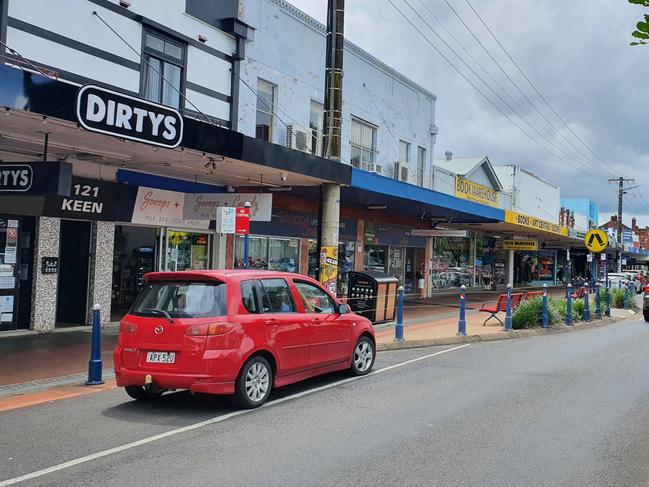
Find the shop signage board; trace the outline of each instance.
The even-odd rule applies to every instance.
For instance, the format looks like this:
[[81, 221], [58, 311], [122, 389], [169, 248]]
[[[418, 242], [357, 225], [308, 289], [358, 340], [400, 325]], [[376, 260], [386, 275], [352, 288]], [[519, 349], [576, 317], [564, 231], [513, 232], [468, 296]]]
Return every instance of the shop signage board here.
[[246, 235], [250, 233], [250, 215], [251, 211], [250, 208], [245, 207], [236, 208], [235, 231], [236, 235]]
[[76, 101], [76, 115], [79, 122], [83, 127], [90, 131], [111, 135], [136, 141], [168, 148], [175, 148], [180, 144], [183, 134], [183, 118], [177, 110], [146, 100], [126, 95], [93, 85], [86, 85], [79, 89]]
[[216, 216], [219, 207], [243, 207], [246, 202], [251, 203], [251, 221], [271, 221], [272, 215], [273, 194], [237, 193], [190, 193], [185, 195], [184, 211], [183, 218], [190, 220], [194, 219], [201, 220], [216, 220]]
[[320, 282], [331, 292], [335, 295], [337, 290], [338, 262], [338, 246], [324, 246], [321, 248], [320, 259]]
[[455, 196], [467, 200], [494, 207], [500, 207], [499, 191], [490, 188], [466, 179], [456, 175], [455, 182]]
[[236, 229], [236, 208], [232, 207], [219, 207], [216, 213], [216, 232], [222, 234], [234, 234]]
[[137, 187], [107, 181], [103, 181], [73, 176], [71, 191], [68, 196], [49, 196], [45, 198], [43, 214], [47, 216], [76, 219], [103, 221], [130, 221], [133, 207], [137, 193]]
[[567, 227], [531, 216], [507, 210], [505, 212], [505, 222], [554, 234], [568, 236], [569, 232]]
[[468, 230], [454, 230], [432, 229], [413, 229], [409, 232], [412, 236], [431, 237], [455, 237], [464, 238], [468, 237]]
[[70, 191], [72, 175], [72, 164], [61, 162], [40, 162], [18, 163], [2, 163], [0, 165], [0, 195], [23, 195], [28, 196], [52, 194], [69, 195]]
[[533, 251], [538, 250], [538, 241], [531, 239], [514, 239], [510, 240], [503, 240], [503, 250], [510, 250]]
[[588, 232], [585, 237], [584, 241], [586, 248], [592, 252], [598, 253], [603, 251], [608, 245], [608, 238], [607, 234], [603, 231], [598, 229], [593, 229]]
[[209, 220], [187, 220], [183, 218], [183, 209], [185, 193], [159, 189], [150, 188], [140, 186], [138, 190], [131, 219], [132, 223], [157, 226], [176, 227], [202, 229], [204, 230], [209, 228]]

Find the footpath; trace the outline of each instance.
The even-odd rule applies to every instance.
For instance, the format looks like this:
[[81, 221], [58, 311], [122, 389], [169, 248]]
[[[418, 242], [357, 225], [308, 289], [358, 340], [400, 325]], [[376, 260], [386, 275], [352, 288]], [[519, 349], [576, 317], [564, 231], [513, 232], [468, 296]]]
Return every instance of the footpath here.
[[[0, 412], [41, 403], [98, 392], [115, 388], [112, 353], [117, 341], [118, 323], [112, 323], [102, 329], [101, 347], [105, 384], [100, 386], [85, 386], [90, 352], [91, 327], [63, 328], [49, 334], [38, 334], [30, 332], [18, 332], [0, 336]], [[631, 316], [629, 311], [612, 309], [612, 319], [586, 324], [578, 324], [574, 327], [555, 326], [548, 330], [519, 330], [504, 332], [501, 324], [493, 318], [483, 327], [483, 322], [490, 315], [477, 311], [485, 302], [493, 304], [500, 293], [494, 292], [466, 293], [466, 326], [467, 336], [457, 336], [459, 301], [457, 294], [441, 295], [425, 300], [407, 299], [404, 305], [404, 342], [394, 342], [394, 323], [380, 324], [375, 327], [378, 351], [459, 343], [504, 339], [558, 332], [610, 323]], [[558, 296], [563, 294], [563, 290], [555, 289], [549, 292]], [[504, 320], [504, 312], [498, 316]]]

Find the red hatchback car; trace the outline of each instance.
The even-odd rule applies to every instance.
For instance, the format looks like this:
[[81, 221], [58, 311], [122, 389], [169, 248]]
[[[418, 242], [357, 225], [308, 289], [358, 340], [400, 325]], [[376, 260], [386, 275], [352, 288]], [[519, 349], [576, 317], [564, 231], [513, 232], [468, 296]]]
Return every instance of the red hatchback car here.
[[145, 276], [146, 284], [127, 315], [121, 320], [118, 343], [113, 353], [117, 385], [122, 386], [131, 397], [139, 400], [154, 399], [167, 390], [188, 389], [194, 392], [234, 395], [236, 402], [244, 407], [256, 408], [267, 400], [273, 387], [279, 387], [328, 372], [349, 369], [353, 375], [366, 375], [372, 368], [375, 358], [375, 340], [373, 328], [369, 320], [351, 312], [349, 306], [341, 303], [316, 281], [301, 275], [279, 272], [243, 270], [202, 271], [149, 273]]

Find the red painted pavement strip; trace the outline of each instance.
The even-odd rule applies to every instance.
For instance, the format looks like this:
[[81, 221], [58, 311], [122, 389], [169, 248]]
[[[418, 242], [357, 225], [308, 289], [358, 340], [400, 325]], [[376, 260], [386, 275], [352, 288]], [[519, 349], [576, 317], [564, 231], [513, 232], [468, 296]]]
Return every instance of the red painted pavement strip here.
[[105, 384], [94, 386], [76, 385], [68, 386], [54, 387], [35, 392], [0, 398], [0, 412], [12, 410], [74, 397], [117, 389], [115, 379], [108, 379]]

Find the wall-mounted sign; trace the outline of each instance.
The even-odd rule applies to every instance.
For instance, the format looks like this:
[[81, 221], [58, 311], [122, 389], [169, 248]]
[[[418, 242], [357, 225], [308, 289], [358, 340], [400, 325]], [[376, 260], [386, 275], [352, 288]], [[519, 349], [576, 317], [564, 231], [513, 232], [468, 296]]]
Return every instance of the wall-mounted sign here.
[[468, 234], [467, 230], [454, 230], [432, 229], [413, 229], [409, 232], [412, 236], [433, 237], [462, 237], [467, 238]]
[[455, 181], [455, 195], [456, 197], [472, 201], [482, 204], [497, 207], [500, 205], [499, 195], [498, 191], [463, 178], [459, 176], [456, 176]]
[[28, 196], [52, 194], [69, 195], [72, 175], [72, 167], [70, 163], [55, 162], [4, 163], [0, 161], [0, 194], [30, 195]]
[[216, 232], [223, 234], [234, 234], [236, 229], [236, 208], [232, 207], [219, 207], [216, 213]]
[[137, 192], [137, 187], [112, 182], [89, 179], [73, 176], [72, 181], [72, 188], [69, 196], [52, 196], [46, 197], [43, 211], [43, 215], [65, 218], [106, 221], [130, 221], [133, 205]]
[[184, 214], [184, 219], [212, 220], [216, 220], [219, 207], [242, 207], [247, 202], [251, 203], [251, 221], [271, 221], [272, 215], [272, 194], [238, 193], [194, 193], [185, 195]]
[[59, 261], [59, 257], [42, 257], [41, 264], [41, 272], [44, 274], [56, 274], [58, 271]]
[[538, 250], [538, 240], [522, 239], [514, 239], [512, 240], [503, 240], [503, 250], [516, 250], [531, 251]]
[[246, 235], [250, 233], [250, 217], [251, 209], [246, 207], [236, 208], [236, 228], [235, 233], [238, 235]]
[[183, 218], [184, 193], [166, 190], [143, 187], [138, 187], [138, 190], [132, 215], [131, 222], [141, 224], [158, 226], [205, 229], [209, 229], [209, 220], [188, 220]]
[[531, 216], [518, 213], [509, 210], [505, 210], [505, 222], [522, 226], [529, 228], [559, 235], [568, 236], [569, 232], [567, 227], [564, 227], [558, 224], [539, 219]]
[[173, 148], [180, 144], [183, 134], [183, 119], [179, 112], [169, 107], [138, 98], [126, 95], [92, 85], [85, 85], [78, 91], [76, 103], [76, 112], [77, 118], [81, 125], [88, 130], [164, 147]]

